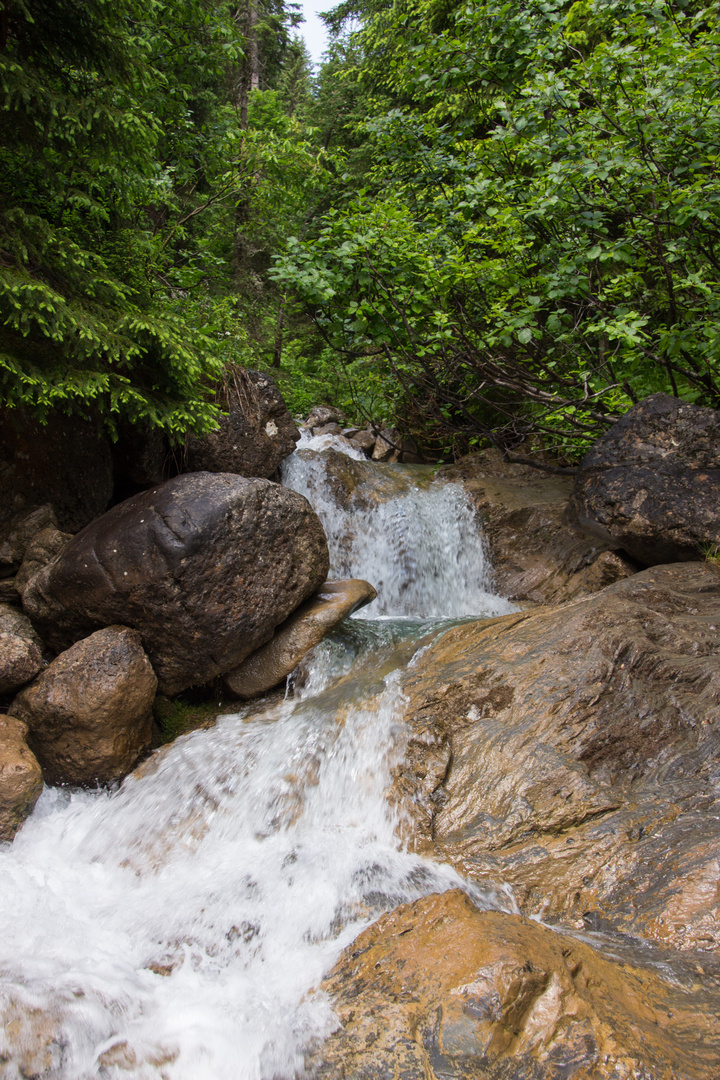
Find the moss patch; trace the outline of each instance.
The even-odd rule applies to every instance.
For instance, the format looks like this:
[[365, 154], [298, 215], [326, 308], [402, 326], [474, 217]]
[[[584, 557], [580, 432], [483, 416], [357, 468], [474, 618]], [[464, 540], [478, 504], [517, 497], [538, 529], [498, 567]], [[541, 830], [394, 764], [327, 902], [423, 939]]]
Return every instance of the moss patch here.
[[197, 693], [188, 692], [171, 699], [163, 695], [157, 695], [153, 704], [153, 748], [168, 744], [181, 735], [198, 728], [213, 726], [217, 718], [224, 710], [216, 696], [201, 695]]

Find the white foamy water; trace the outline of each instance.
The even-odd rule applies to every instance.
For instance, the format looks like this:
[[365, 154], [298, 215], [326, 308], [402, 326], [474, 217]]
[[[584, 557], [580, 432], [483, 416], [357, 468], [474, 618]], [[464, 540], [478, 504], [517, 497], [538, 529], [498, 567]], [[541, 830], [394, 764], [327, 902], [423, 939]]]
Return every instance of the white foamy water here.
[[[422, 632], [421, 625], [352, 621], [316, 649], [292, 700], [249, 706], [220, 720], [215, 728], [180, 738], [114, 793], [72, 793], [48, 788], [12, 846], [0, 848], [0, 1076], [12, 1080], [33, 1076], [47, 1080], [113, 1080], [290, 1080], [301, 1072], [304, 1051], [334, 1029], [331, 1005], [316, 988], [343, 948], [378, 914], [404, 901], [463, 883], [452, 870], [403, 851], [397, 837], [397, 821], [385, 798], [393, 762], [402, 751], [400, 671], [416, 648], [407, 636]], [[403, 614], [448, 614], [440, 603], [439, 576], [449, 604], [459, 604], [471, 570], [448, 539], [441, 558], [420, 550], [405, 561], [416, 568], [410, 592], [397, 585], [397, 570], [385, 570], [376, 544], [366, 567], [359, 538], [353, 554], [359, 576], [386, 581]], [[427, 546], [434, 546], [438, 525], [423, 492], [407, 488], [403, 513], [395, 506], [395, 552], [404, 532], [420, 525]], [[512, 901], [502, 892], [472, 892], [480, 906], [512, 908]], [[456, 494], [437, 486], [442, 518], [463, 510]], [[447, 564], [460, 568], [462, 583], [454, 585]], [[422, 596], [423, 579], [433, 600]]]
[[[304, 434], [296, 452], [282, 464], [283, 484], [306, 496], [320, 517], [328, 539], [332, 578], [365, 578], [377, 588], [378, 599], [358, 614], [363, 619], [382, 617], [453, 618], [500, 615], [515, 610], [512, 604], [492, 593], [491, 570], [475, 515], [460, 484], [415, 480], [418, 470], [411, 466], [372, 465], [358, 452], [348, 453], [347, 441], [328, 436], [309, 438]], [[358, 468], [369, 475], [367, 483], [359, 483], [354, 493], [339, 506], [333, 491], [333, 460], [321, 451], [333, 449], [363, 463]]]

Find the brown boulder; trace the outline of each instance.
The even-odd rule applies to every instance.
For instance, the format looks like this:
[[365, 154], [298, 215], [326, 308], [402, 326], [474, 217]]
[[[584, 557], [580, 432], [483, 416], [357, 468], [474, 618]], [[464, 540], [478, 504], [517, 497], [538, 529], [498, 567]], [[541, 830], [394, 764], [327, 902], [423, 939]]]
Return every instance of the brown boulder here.
[[513, 914], [478, 910], [463, 893], [458, 890], [404, 904], [363, 932], [347, 949], [321, 988], [330, 995], [339, 1030], [306, 1062], [307, 1073], [318, 1080], [447, 1080], [630, 1080], [715, 1080], [720, 1047], [717, 991], [703, 998], [691, 984], [684, 987], [636, 964], [613, 962], [585, 943]]
[[57, 520], [52, 506], [48, 503], [29, 511], [25, 510], [15, 515], [0, 526], [0, 602], [20, 603], [21, 586], [17, 579], [26, 551], [37, 535], [47, 529], [57, 530]]
[[40, 762], [47, 782], [81, 785], [110, 782], [126, 775], [150, 746], [153, 702], [157, 687], [157, 680], [136, 631], [120, 626], [111, 626], [96, 632], [57, 657], [39, 677], [16, 697], [10, 712], [25, 722], [29, 729], [28, 742]]
[[275, 472], [284, 458], [292, 453], [299, 438], [299, 432], [276, 385], [268, 375], [252, 370], [236, 369], [229, 378], [221, 404], [227, 409], [228, 415], [220, 418], [218, 430], [202, 437], [188, 436], [186, 452], [188, 472], [204, 471], [216, 473], [230, 473], [246, 477], [268, 478]]
[[484, 451], [466, 456], [454, 465], [438, 470], [437, 478], [462, 484], [477, 511], [491, 556], [495, 589], [513, 601], [541, 603], [558, 602], [589, 594], [636, 572], [637, 568], [624, 554], [615, 550], [619, 546], [591, 536], [568, 521], [568, 502], [573, 486], [572, 478], [505, 461], [496, 451]]
[[276, 631], [271, 641], [252, 654], [238, 667], [224, 676], [224, 685], [231, 694], [242, 699], [249, 699], [274, 687], [293, 671], [307, 652], [317, 644], [341, 621], [359, 608], [373, 601], [377, 594], [372, 585], [359, 579], [326, 582], [319, 591], [297, 609]]
[[113, 487], [110, 442], [94, 423], [77, 416], [70, 417], [54, 412], [43, 425], [19, 410], [0, 410], [0, 521], [5, 521], [40, 504], [50, 503], [54, 509], [59, 527], [70, 532], [79, 530], [107, 508], [111, 499]]
[[40, 766], [26, 743], [27, 726], [17, 718], [0, 714], [0, 841], [11, 841], [25, 819], [29, 816], [43, 789], [43, 780]]
[[13, 633], [4, 632], [0, 630], [0, 695], [11, 694], [32, 680], [42, 667], [42, 655], [40, 649], [35, 643]]
[[327, 578], [328, 547], [319, 519], [303, 497], [266, 480], [223, 474], [200, 473], [184, 475], [124, 501], [77, 535], [56, 559], [30, 580], [23, 594], [24, 606], [49, 644], [58, 651], [101, 626], [120, 622], [139, 630], [164, 693], [172, 695], [193, 684], [202, 684], [233, 668], [272, 636], [275, 628]]
[[720, 544], [720, 411], [695, 406], [664, 394], [653, 394], [627, 412], [587, 453], [577, 475], [570, 508], [580, 528], [624, 549], [629, 555], [645, 565], [700, 559], [707, 549]]
[[0, 603], [0, 632], [15, 635], [38, 646], [42, 650], [42, 642], [35, 631], [29, 618], [18, 608], [8, 604]]
[[404, 760], [397, 770], [395, 796], [406, 808], [416, 847], [436, 853], [476, 880], [504, 879], [512, 885], [524, 912], [575, 926], [622, 930], [684, 949], [720, 946], [720, 892], [717, 885], [720, 834], [720, 569], [692, 562], [658, 567], [611, 585], [595, 596], [556, 607], [542, 608], [458, 627], [444, 634], [408, 672], [404, 683], [411, 731]]
[[338, 423], [332, 422], [320, 426], [312, 427], [312, 433], [315, 436], [330, 435], [341, 435], [342, 431], [341, 427]]

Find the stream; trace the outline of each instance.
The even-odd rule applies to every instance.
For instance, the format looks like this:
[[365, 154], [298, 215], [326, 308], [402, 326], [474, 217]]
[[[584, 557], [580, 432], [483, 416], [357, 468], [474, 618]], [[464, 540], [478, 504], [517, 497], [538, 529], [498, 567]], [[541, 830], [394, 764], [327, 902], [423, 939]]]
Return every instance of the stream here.
[[502, 887], [481, 890], [461, 880], [453, 869], [402, 850], [396, 813], [385, 798], [393, 762], [402, 751], [404, 732], [397, 719], [402, 672], [439, 631], [461, 618], [500, 615], [513, 607], [493, 593], [482, 540], [460, 487], [433, 481], [423, 467], [358, 464], [364, 475], [354, 508], [336, 497], [318, 441], [308, 439], [284, 466], [282, 482], [310, 498], [328, 532], [332, 577], [363, 577], [377, 586], [378, 599], [326, 638], [300, 666], [284, 699], [279, 694], [219, 718], [215, 727], [182, 736], [110, 793], [48, 788], [12, 845], [0, 849], [0, 1076], [12, 1080], [33, 1076], [56, 1080], [127, 1077], [152, 1080], [287, 1080], [301, 1073], [304, 1053], [335, 1028], [331, 1005], [317, 987], [341, 952], [368, 923], [399, 903], [461, 885], [480, 907], [514, 911], [512, 896]]

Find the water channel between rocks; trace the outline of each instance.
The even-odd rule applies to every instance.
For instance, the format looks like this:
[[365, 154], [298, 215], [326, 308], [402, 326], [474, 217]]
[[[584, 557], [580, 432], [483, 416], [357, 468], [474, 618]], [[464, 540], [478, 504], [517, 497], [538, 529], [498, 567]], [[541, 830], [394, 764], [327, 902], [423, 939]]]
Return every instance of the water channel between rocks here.
[[350, 463], [358, 486], [352, 499], [339, 497], [311, 443], [286, 463], [283, 482], [308, 496], [323, 520], [331, 547], [331, 577], [364, 577], [378, 587], [379, 599], [318, 646], [287, 700], [252, 704], [221, 718], [213, 729], [184, 736], [114, 794], [47, 789], [13, 845], [0, 851], [0, 1076], [79, 1080], [93, 1077], [183, 1080], [274, 1080], [293, 1077], [302, 1065], [303, 1052], [335, 1026], [330, 1003], [315, 989], [342, 949], [378, 914], [410, 899], [463, 884], [480, 907], [513, 910], [512, 897], [501, 888], [480, 893], [461, 882], [454, 871], [401, 850], [394, 813], [384, 798], [394, 757], [402, 748], [403, 732], [396, 718], [404, 666], [451, 620], [500, 614], [512, 608], [492, 593], [481, 538], [460, 488], [431, 481], [422, 468]]

